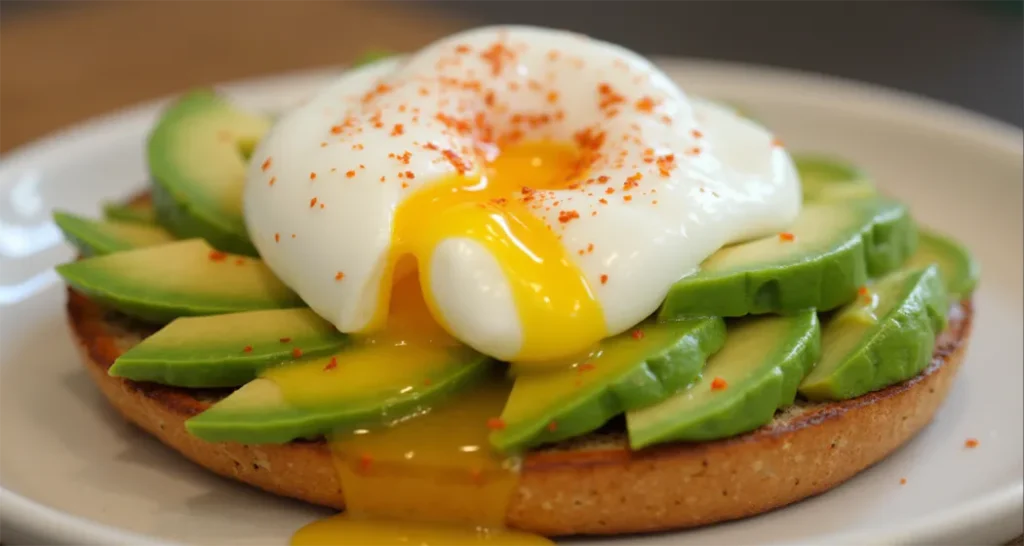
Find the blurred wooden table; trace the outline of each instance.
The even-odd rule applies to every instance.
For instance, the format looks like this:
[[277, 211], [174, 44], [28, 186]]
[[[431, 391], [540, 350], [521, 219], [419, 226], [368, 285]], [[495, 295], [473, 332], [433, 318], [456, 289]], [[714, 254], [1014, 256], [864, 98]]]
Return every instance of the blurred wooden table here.
[[381, 2], [275, 1], [271, 2], [181, 1], [177, 2], [79, 2], [51, 8], [30, 8], [15, 17], [3, 16], [0, 29], [0, 153], [76, 121], [196, 85], [348, 62], [369, 48], [409, 50], [476, 22], [453, 15], [450, 9], [444, 15], [413, 4], [398, 5]]
[[382, 2], [281, 2], [182, 1], [176, 2], [75, 2], [52, 7], [24, 7], [13, 17], [5, 13], [0, 28], [0, 151], [5, 151], [74, 122], [121, 107], [202, 84], [347, 62], [371, 47], [408, 51], [469, 24], [447, 14], [443, 16], [411, 4], [396, 5]]

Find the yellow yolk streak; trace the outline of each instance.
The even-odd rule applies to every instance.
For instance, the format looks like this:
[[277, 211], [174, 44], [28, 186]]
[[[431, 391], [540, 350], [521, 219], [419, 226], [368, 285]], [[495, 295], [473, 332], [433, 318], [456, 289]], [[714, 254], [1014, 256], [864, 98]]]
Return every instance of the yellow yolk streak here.
[[[563, 188], [576, 179], [579, 155], [574, 146], [541, 142], [507, 147], [489, 166], [481, 177], [455, 176], [428, 186], [409, 196], [396, 210], [392, 240], [392, 269], [395, 280], [409, 273], [405, 257], [412, 256], [418, 264], [421, 285], [430, 288], [430, 264], [434, 249], [447, 238], [468, 238], [485, 247], [500, 265], [511, 288], [522, 331], [522, 343], [513, 360], [524, 363], [544, 361], [588, 351], [607, 334], [603, 313], [587, 280], [570, 258], [559, 237], [546, 223], [531, 212], [525, 196], [532, 190]], [[382, 285], [381, 303], [375, 323], [382, 323], [389, 307], [391, 282], [387, 277]], [[443, 324], [443, 318], [428, 288], [423, 296], [436, 320]]]
[[[540, 366], [566, 356], [589, 352], [607, 333], [603, 313], [584, 275], [571, 261], [556, 232], [531, 212], [522, 187], [545, 189], [566, 187], [577, 174], [579, 155], [573, 146], [539, 143], [510, 147], [490, 164], [485, 175], [478, 177], [451, 177], [410, 195], [396, 210], [392, 240], [392, 259], [384, 280], [374, 323], [385, 325], [354, 336], [356, 345], [336, 354], [334, 373], [324, 373], [324, 359], [269, 369], [262, 374], [280, 387], [286, 401], [298, 407], [323, 404], [334, 396], [350, 396], [386, 384], [416, 389], [410, 380], [448, 362], [462, 345], [446, 332], [438, 306], [429, 289], [432, 252], [443, 240], [465, 236], [485, 247], [500, 265], [510, 286], [522, 328], [522, 345], [515, 359], [518, 367]], [[346, 513], [305, 526], [293, 537], [292, 545], [453, 544], [552, 544], [544, 537], [503, 529], [507, 507], [518, 483], [519, 458], [499, 455], [489, 446], [490, 423], [501, 414], [512, 385], [508, 379], [495, 378], [411, 416], [383, 414], [392, 424], [335, 433], [328, 442], [347, 505]]]

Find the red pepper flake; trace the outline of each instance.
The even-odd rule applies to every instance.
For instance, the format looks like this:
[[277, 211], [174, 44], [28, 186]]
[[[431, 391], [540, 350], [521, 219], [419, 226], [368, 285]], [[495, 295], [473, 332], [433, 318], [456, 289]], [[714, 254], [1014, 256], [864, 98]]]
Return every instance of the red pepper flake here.
[[643, 339], [645, 334], [644, 333], [641, 329], [637, 329], [632, 332], [631, 337], [635, 340], [641, 340]]
[[603, 286], [604, 285], [608, 282], [608, 276], [607, 274], [604, 274], [600, 275], [600, 282]]
[[778, 138], [774, 138], [772, 141], [772, 145], [776, 147], [783, 147], [784, 145], [783, 141], [782, 140]]
[[411, 154], [409, 151], [405, 151], [402, 155], [398, 156], [395, 156], [395, 159], [406, 165], [409, 164], [411, 158]]
[[586, 362], [577, 366], [577, 370], [580, 372], [585, 372], [590, 371], [596, 368], [597, 367], [593, 364], [588, 362]]
[[403, 124], [395, 124], [391, 132], [391, 136], [399, 136], [403, 134], [404, 134], [404, 128]]
[[548, 431], [553, 432], [557, 431], [558, 426], [556, 421], [551, 421], [546, 427]]
[[269, 157], [262, 163], [261, 167], [262, 171], [266, 172], [271, 166], [272, 164], [272, 159], [273, 158]]
[[368, 471], [371, 467], [373, 463], [373, 457], [368, 454], [362, 454], [359, 459], [359, 467], [361, 471]]
[[600, 198], [598, 202], [604, 205], [607, 205], [608, 203], [608, 201], [604, 198]]
[[624, 196], [623, 197], [623, 201], [628, 202], [632, 200], [632, 196], [630, 195], [626, 195]]
[[317, 197], [313, 197], [310, 201], [310, 205], [309, 203], [310, 208], [313, 208], [317, 203], [318, 199]]
[[964, 446], [971, 449], [976, 448], [980, 444], [979, 440], [978, 440], [974, 438], [969, 438], [964, 442]]
[[860, 286], [858, 290], [858, 295], [863, 296], [868, 296], [870, 292], [867, 286]]
[[719, 377], [715, 377], [711, 384], [711, 390], [715, 391], [722, 390], [726, 389], [728, 385], [725, 379]]
[[224, 261], [227, 257], [227, 253], [217, 250], [211, 250], [208, 256], [211, 261], [219, 262]]
[[598, 183], [603, 184], [607, 183], [610, 180], [608, 176], [604, 175], [600, 175], [597, 179]]
[[331, 357], [330, 361], [324, 366], [323, 370], [326, 371], [332, 370], [336, 368], [337, 366], [337, 358], [335, 357]]
[[468, 45], [462, 44], [455, 46], [455, 52], [461, 54], [467, 53], [471, 51], [471, 47]]
[[343, 126], [341, 125], [335, 125], [330, 128], [330, 132], [335, 135], [339, 135], [341, 134], [343, 130]]
[[246, 346], [241, 350], [245, 353], [249, 353], [253, 351], [253, 347], [251, 346]]
[[293, 348], [292, 353], [292, 357], [296, 359], [300, 358], [303, 354], [301, 349], [299, 348]]
[[277, 179], [276, 180], [276, 176], [272, 176], [269, 180], [268, 184], [269, 186], [273, 186], [275, 183]]
[[703, 137], [703, 133], [700, 130], [696, 129], [691, 129], [691, 134], [694, 138], [699, 139]]
[[239, 266], [244, 265], [245, 263], [245, 259], [240, 257], [235, 260], [235, 264]]
[[317, 178], [317, 174], [315, 172], [311, 172], [309, 176], [310, 180], [314, 180]]
[[700, 147], [692, 147], [685, 151], [686, 156], [687, 155], [694, 156], [700, 155], [702, 151]]
[[279, 341], [281, 343], [290, 343], [292, 338], [288, 337], [282, 337], [284, 338], [280, 338]]
[[337, 271], [335, 277], [334, 277], [336, 281], [340, 281], [344, 279], [345, 275], [342, 271]]
[[432, 384], [432, 380], [430, 378], [426, 378], [423, 380], [423, 384], [424, 386], [428, 386]]
[[502, 72], [505, 60], [513, 60], [515, 56], [514, 52], [503, 44], [499, 42], [495, 42], [486, 50], [480, 54], [481, 58], [490, 65], [492, 75], [497, 76]]
[[779, 237], [780, 241], [787, 242], [791, 242], [795, 240], [795, 236], [793, 233], [787, 232], [781, 232], [783, 233], [779, 233]]
[[605, 191], [606, 194], [610, 195], [614, 193], [615, 191], [616, 190], [612, 187], [608, 187]]
[[353, 170], [350, 170], [346, 172], [346, 177], [349, 178], [353, 178], [356, 174], [357, 173]]
[[637, 101], [635, 105], [638, 111], [645, 113], [650, 113], [653, 111], [655, 104], [653, 100], [649, 97], [645, 96]]
[[594, 249], [594, 244], [592, 243], [588, 243], [587, 249], [587, 253], [592, 253]]
[[572, 220], [579, 218], [579, 213], [575, 210], [564, 210], [560, 211], [558, 219], [560, 223], [567, 223]]
[[279, 242], [280, 240], [280, 234], [275, 232], [274, 237], [275, 242]]
[[901, 484], [899, 485], [904, 485], [907, 483], [907, 479], [905, 478], [901, 478], [899, 482]]
[[559, 98], [559, 93], [555, 91], [551, 91], [547, 94], [546, 98], [547, 102], [553, 104], [557, 102]]
[[405, 177], [408, 179], [414, 179], [415, 177], [414, 173], [411, 171], [405, 171]]
[[506, 423], [500, 418], [490, 418], [487, 422], [487, 428], [491, 430], [502, 430], [506, 428]]

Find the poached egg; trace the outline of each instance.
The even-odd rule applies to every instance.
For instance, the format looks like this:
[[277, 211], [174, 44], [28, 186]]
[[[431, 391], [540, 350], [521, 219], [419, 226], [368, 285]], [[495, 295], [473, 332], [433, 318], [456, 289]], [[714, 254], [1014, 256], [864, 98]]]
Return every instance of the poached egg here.
[[254, 151], [244, 190], [245, 219], [252, 241], [269, 267], [315, 311], [344, 332], [369, 335], [385, 330], [399, 300], [391, 301], [395, 285], [417, 286], [431, 318], [452, 337], [500, 360], [540, 364], [588, 352], [601, 339], [625, 331], [653, 313], [675, 281], [697, 270], [702, 261], [724, 245], [785, 230], [799, 212], [802, 195], [796, 170], [781, 143], [762, 127], [706, 100], [689, 97], [652, 63], [619, 46], [567, 32], [526, 27], [485, 27], [449, 36], [401, 60], [382, 61], [342, 75], [307, 102], [283, 116]]

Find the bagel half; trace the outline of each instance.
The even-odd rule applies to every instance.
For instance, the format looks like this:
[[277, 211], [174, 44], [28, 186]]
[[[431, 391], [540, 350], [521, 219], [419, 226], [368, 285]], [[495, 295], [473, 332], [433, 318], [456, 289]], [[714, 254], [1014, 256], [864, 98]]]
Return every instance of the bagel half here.
[[[776, 415], [772, 422], [752, 432], [720, 441], [668, 444], [632, 453], [624, 432], [613, 428], [528, 453], [524, 460], [520, 483], [507, 508], [507, 526], [548, 536], [580, 534], [613, 534], [680, 529], [755, 515], [825, 492], [887, 456], [922, 429], [931, 419], [947, 395], [965, 351], [971, 327], [973, 309], [970, 300], [952, 306], [948, 328], [939, 337], [931, 364], [920, 375], [906, 382], [852, 400], [821, 404], [800, 403]], [[185, 389], [110, 377], [106, 370], [123, 353], [154, 330], [108, 310], [71, 290], [66, 308], [87, 370], [109, 401], [124, 417], [196, 463], [216, 473], [280, 495], [342, 510], [345, 501], [325, 441], [297, 441], [280, 445], [250, 445], [204, 442], [185, 431], [184, 420], [203, 411], [228, 391], [209, 389]]]

